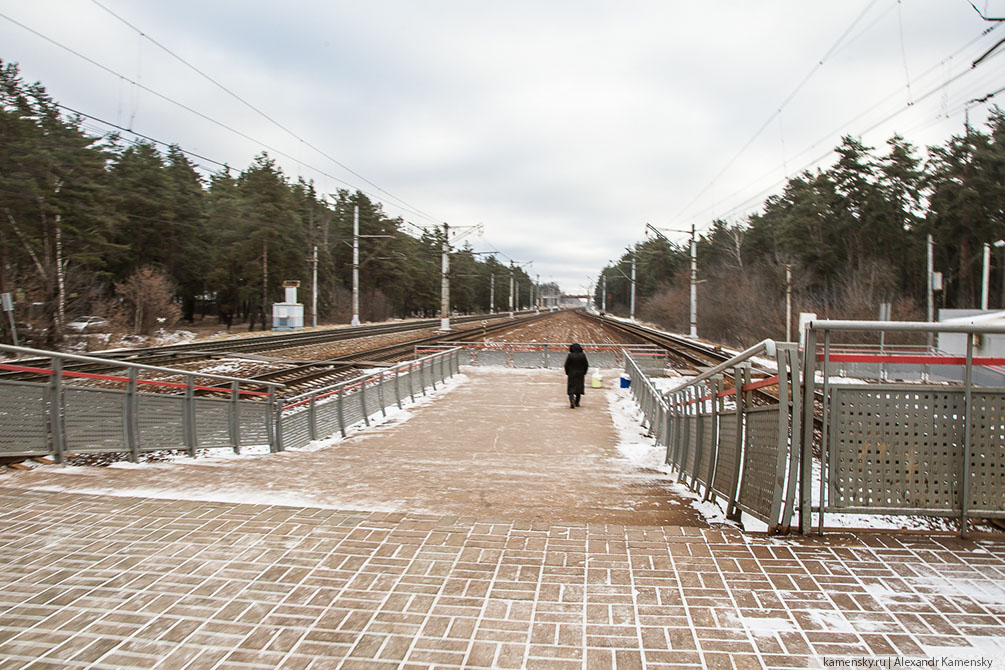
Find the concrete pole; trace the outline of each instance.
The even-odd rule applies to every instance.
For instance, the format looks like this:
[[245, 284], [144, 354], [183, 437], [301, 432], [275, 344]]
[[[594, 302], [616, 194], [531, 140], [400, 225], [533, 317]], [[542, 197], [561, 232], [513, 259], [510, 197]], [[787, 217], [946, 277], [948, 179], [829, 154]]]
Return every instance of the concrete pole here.
[[631, 288], [630, 311], [630, 319], [635, 322], [635, 309], [636, 287], [636, 273], [637, 257], [633, 252], [632, 256], [631, 275]]
[[601, 309], [606, 315], [606, 275], [604, 274], [602, 276], [601, 305]]
[[511, 261], [510, 274], [509, 309], [511, 318], [515, 317], [514, 316], [514, 269]]
[[449, 225], [444, 222], [443, 227], [444, 235], [442, 249], [441, 282], [441, 322], [440, 331], [446, 331], [450, 330], [450, 323], [449, 319], [450, 311], [449, 284]]
[[351, 325], [356, 326], [360, 326], [359, 309], [359, 211], [358, 206], [354, 206], [354, 213], [353, 238], [353, 288], [352, 307], [353, 313]]
[[318, 247], [314, 244], [311, 262], [312, 262], [312, 326], [317, 326], [317, 317], [318, 283]]
[[695, 226], [692, 224], [691, 233], [691, 243], [690, 250], [691, 258], [690, 281], [690, 335], [697, 338], [697, 316], [696, 312], [697, 300], [697, 267]]
[[490, 284], [490, 314], [495, 314], [495, 301], [494, 296], [495, 278], [494, 273], [489, 276], [491, 277]]
[[987, 310], [988, 308], [990, 269], [990, 261], [991, 245], [984, 242], [983, 249], [982, 287], [981, 300], [981, 310]]
[[785, 342], [792, 342], [791, 334], [792, 312], [791, 295], [792, 281], [791, 264], [786, 264], [786, 313]]
[[536, 276], [536, 291], [533, 303], [536, 311], [539, 312], [541, 307], [540, 282], [540, 276], [538, 273]]
[[[933, 286], [934, 264], [933, 253], [934, 255], [934, 245], [932, 235], [928, 233], [927, 241], [927, 322], [934, 322], [934, 297]], [[933, 337], [932, 333], [928, 333], [927, 338], [928, 349], [931, 350], [933, 345]]]

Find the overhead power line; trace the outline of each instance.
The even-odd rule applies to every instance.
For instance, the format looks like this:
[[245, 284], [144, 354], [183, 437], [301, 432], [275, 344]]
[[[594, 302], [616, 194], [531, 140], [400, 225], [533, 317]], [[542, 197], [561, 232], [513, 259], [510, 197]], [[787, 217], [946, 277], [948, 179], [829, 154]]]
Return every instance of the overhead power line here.
[[835, 52], [852, 31], [878, 0], [870, 0], [866, 6], [804, 77], [774, 111], [769, 116], [753, 135], [725, 165], [680, 211], [673, 220], [679, 220], [690, 207], [718, 182], [718, 181], [737, 161], [803, 88], [823, 65]]
[[[870, 132], [965, 77], [973, 73], [974, 69], [968, 66], [932, 87], [858, 132], [854, 135], [863, 135]], [[839, 132], [877, 110], [888, 101], [902, 94], [903, 88], [897, 87], [894, 91], [884, 97], [867, 109], [829, 133], [792, 157], [788, 157], [783, 164], [806, 154]], [[909, 83], [915, 85], [921, 82], [936, 70], [952, 60], [1000, 27], [1003, 23], [997, 23], [983, 31], [954, 52], [922, 73], [911, 79]], [[777, 179], [770, 185], [713, 218], [726, 218], [758, 203], [785, 182]], [[795, 173], [800, 173], [823, 161], [835, 151], [830, 147], [805, 162]], [[715, 203], [693, 214], [693, 219], [716, 209], [720, 203]], [[747, 188], [745, 186], [723, 199], [727, 201]], [[763, 173], [762, 177], [777, 171], [782, 166], [776, 166]], [[699, 227], [704, 231], [710, 227], [711, 222], [707, 222]], [[972, 93], [967, 95], [968, 98], [973, 97]], [[982, 80], [981, 87], [985, 86]]]
[[[279, 156], [289, 159], [299, 166], [313, 171], [336, 182], [340, 183], [365, 193], [366, 191], [322, 169], [304, 162], [290, 154], [191, 107], [110, 68], [64, 44], [22, 23], [1, 12], [0, 17], [113, 76], [153, 95], [198, 117], [230, 132]], [[395, 198], [398, 202], [396, 206], [417, 216], [437, 222], [435, 218]], [[368, 192], [367, 195], [377, 200], [382, 198]], [[127, 132], [133, 132], [131, 128]]]
[[156, 40], [146, 32], [131, 23], [107, 7], [97, 0], [92, 0], [93, 3], [134, 31], [154, 45], [217, 87], [248, 108], [298, 141], [385, 195], [407, 206], [414, 211], [435, 222], [436, 218], [423, 212], [418, 208], [386, 190], [299, 135], [289, 128], [242, 97], [208, 74]]

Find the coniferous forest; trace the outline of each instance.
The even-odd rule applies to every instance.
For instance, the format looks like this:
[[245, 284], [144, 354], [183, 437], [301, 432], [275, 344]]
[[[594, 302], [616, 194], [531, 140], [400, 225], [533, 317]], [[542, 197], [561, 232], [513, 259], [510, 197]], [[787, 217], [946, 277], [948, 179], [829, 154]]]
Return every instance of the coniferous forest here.
[[[66, 113], [41, 85], [23, 82], [15, 63], [0, 64], [0, 291], [17, 295], [17, 319], [37, 322], [47, 344], [60, 341], [67, 321], [80, 314], [106, 315], [124, 331], [149, 334], [155, 327], [208, 318], [245, 325], [282, 299], [283, 281], [300, 280], [302, 303], [310, 303], [313, 248], [317, 247], [318, 323], [346, 323], [351, 317], [353, 215], [358, 206], [361, 236], [360, 262], [361, 319], [370, 320], [438, 314], [442, 231], [435, 227], [420, 229], [383, 213], [381, 205], [360, 192], [318, 193], [313, 182], [290, 178], [263, 152], [245, 169], [221, 168], [208, 176], [182, 148], [87, 132], [82, 119]], [[897, 135], [878, 148], [845, 136], [830, 167], [794, 176], [754, 214], [737, 221], [716, 221], [701, 233], [697, 244], [699, 335], [737, 346], [785, 334], [786, 266], [791, 270], [793, 313], [810, 310], [823, 318], [877, 319], [880, 303], [891, 303], [893, 319], [924, 320], [926, 308], [926, 239], [934, 239], [934, 267], [944, 278], [935, 307], [977, 307], [980, 300], [983, 244], [1005, 239], [1005, 113], [995, 107], [986, 126], [966, 129], [942, 146], [919, 148]], [[685, 333], [689, 325], [689, 246], [652, 238], [635, 244], [637, 317]], [[465, 247], [451, 253], [451, 307], [458, 312], [488, 311], [493, 276], [496, 311], [508, 309], [509, 265]], [[612, 313], [628, 315], [631, 257], [627, 253], [606, 269], [606, 301], [597, 281], [595, 299]], [[1005, 247], [992, 254], [990, 307], [1005, 307]], [[529, 305], [530, 276], [516, 267], [520, 304]], [[618, 225], [643, 228], [634, 221]]]
[[[16, 293], [18, 320], [37, 322], [50, 345], [60, 340], [70, 319], [83, 313], [107, 316], [122, 330], [147, 335], [156, 328], [211, 317], [225, 323], [248, 324], [268, 313], [270, 303], [283, 300], [283, 282], [300, 280], [299, 300], [308, 306], [305, 322], [309, 323], [313, 251], [317, 247], [318, 323], [347, 323], [351, 317], [353, 218], [358, 207], [360, 242], [360, 315], [363, 321], [439, 315], [443, 230], [435, 226], [421, 228], [384, 214], [381, 205], [360, 192], [317, 193], [313, 182], [290, 179], [266, 153], [242, 170], [222, 168], [205, 179], [182, 148], [85, 132], [82, 119], [64, 113], [41, 85], [24, 83], [15, 64], [0, 65], [0, 292]], [[510, 266], [492, 256], [477, 255], [466, 245], [451, 252], [451, 308], [462, 313], [488, 311], [493, 280], [496, 311], [508, 309]], [[515, 268], [516, 296], [523, 307], [530, 305], [530, 278], [522, 268]]]
[[[1005, 113], [994, 107], [986, 127], [964, 129], [945, 144], [921, 150], [899, 135], [889, 139], [884, 147], [871, 147], [852, 137], [844, 137], [831, 167], [790, 177], [781, 193], [768, 197], [759, 211], [737, 222], [714, 221], [697, 242], [697, 318], [699, 335], [728, 344], [748, 345], [766, 338], [782, 339], [785, 334], [787, 284], [792, 294], [793, 334], [800, 310], [833, 319], [878, 319], [880, 304], [889, 303], [893, 320], [925, 320], [927, 316], [927, 237], [932, 235], [934, 271], [943, 273], [942, 289], [933, 296], [937, 319], [937, 309], [980, 307], [984, 245], [1005, 239]], [[635, 245], [637, 317], [679, 332], [689, 331], [690, 243], [673, 244], [654, 236]], [[631, 254], [625, 253], [614, 265], [605, 268], [608, 311], [629, 312]], [[989, 308], [1005, 308], [1005, 248], [991, 247]], [[786, 265], [791, 272], [791, 285], [786, 281]], [[599, 285], [594, 298], [602, 305]]]

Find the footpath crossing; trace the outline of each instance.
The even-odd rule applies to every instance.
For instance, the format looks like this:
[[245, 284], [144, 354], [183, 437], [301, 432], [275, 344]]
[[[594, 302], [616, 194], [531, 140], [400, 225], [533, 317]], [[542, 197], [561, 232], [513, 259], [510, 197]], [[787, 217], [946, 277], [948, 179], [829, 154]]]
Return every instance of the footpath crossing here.
[[0, 668], [663, 668], [836, 667], [843, 658], [956, 658], [1005, 662], [1005, 543], [992, 537], [964, 540], [948, 534], [841, 533], [817, 537], [768, 537], [705, 521], [663, 472], [627, 458], [609, 407], [618, 394], [608, 374], [604, 391], [589, 390], [580, 409], [568, 408], [561, 371], [465, 369], [455, 388], [429, 403], [324, 449], [125, 468], [41, 468], [0, 478], [0, 561], [7, 581], [0, 593]]

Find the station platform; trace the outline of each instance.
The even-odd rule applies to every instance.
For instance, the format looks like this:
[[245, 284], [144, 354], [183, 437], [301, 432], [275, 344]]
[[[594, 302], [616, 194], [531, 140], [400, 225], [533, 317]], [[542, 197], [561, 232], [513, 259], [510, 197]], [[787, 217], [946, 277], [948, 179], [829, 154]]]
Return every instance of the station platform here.
[[0, 561], [6, 580], [0, 591], [0, 668], [583, 668], [665, 668], [844, 667], [841, 658], [963, 658], [1005, 668], [1005, 543], [992, 538], [962, 540], [954, 535], [876, 532], [776, 537], [748, 533], [704, 515], [647, 452], [645, 441], [620, 413], [627, 395], [608, 371], [604, 390], [588, 389], [581, 408], [569, 409], [562, 371], [465, 368], [428, 402], [390, 415], [386, 423], [315, 449], [113, 468], [41, 467], [0, 477]]

